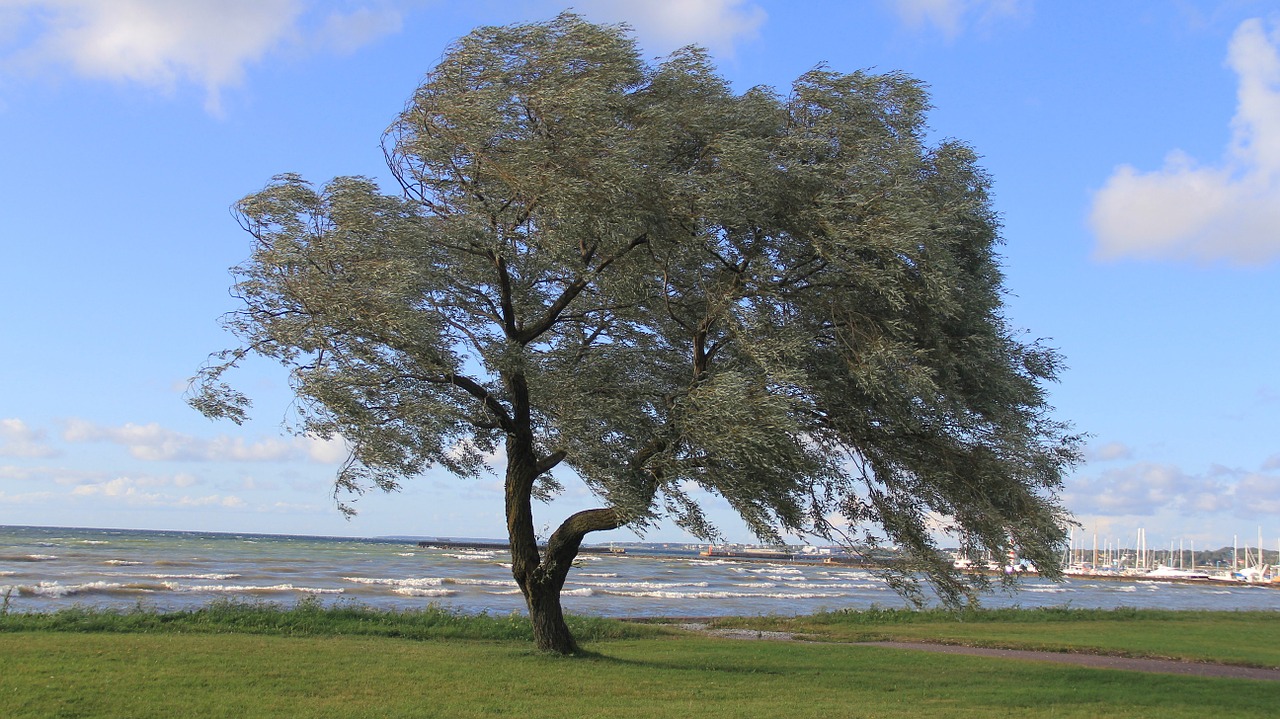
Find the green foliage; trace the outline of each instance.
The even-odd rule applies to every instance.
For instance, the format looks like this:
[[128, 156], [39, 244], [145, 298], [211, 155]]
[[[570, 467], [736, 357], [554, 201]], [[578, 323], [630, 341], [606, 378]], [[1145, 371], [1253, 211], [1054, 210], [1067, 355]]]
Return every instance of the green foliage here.
[[[785, 96], [761, 87], [736, 95], [701, 50], [687, 49], [646, 65], [626, 31], [564, 14], [546, 23], [479, 29], [451, 45], [383, 139], [401, 194], [390, 197], [363, 178], [337, 178], [319, 188], [286, 174], [235, 206], [243, 226], [257, 241], [235, 287], [244, 307], [226, 320], [245, 345], [218, 359], [198, 377], [191, 403], [208, 415], [242, 419], [248, 400], [221, 383], [220, 374], [251, 351], [289, 366], [302, 411], [302, 431], [346, 438], [354, 452], [337, 479], [340, 490], [389, 489], [435, 465], [465, 477], [479, 472], [500, 443], [505, 450], [506, 510], [516, 574], [525, 590], [555, 592], [584, 533], [626, 524], [642, 529], [664, 514], [699, 537], [717, 536], [697, 501], [700, 490], [722, 496], [763, 540], [776, 541], [782, 532], [815, 534], [861, 547], [895, 543], [912, 559], [893, 567], [895, 585], [914, 598], [916, 571], [928, 574], [942, 600], [958, 606], [974, 589], [932, 541], [934, 528], [953, 530], [972, 548], [1001, 555], [1012, 547], [1050, 576], [1056, 572], [1068, 517], [1054, 495], [1077, 456], [1078, 438], [1052, 417], [1043, 392], [1061, 364], [1055, 351], [1024, 340], [1003, 318], [998, 221], [975, 151], [960, 143], [925, 144], [927, 98], [922, 83], [903, 75], [814, 70], [798, 78]], [[572, 470], [609, 509], [566, 520], [546, 557], [537, 553], [530, 500], [555, 494], [558, 466]]]

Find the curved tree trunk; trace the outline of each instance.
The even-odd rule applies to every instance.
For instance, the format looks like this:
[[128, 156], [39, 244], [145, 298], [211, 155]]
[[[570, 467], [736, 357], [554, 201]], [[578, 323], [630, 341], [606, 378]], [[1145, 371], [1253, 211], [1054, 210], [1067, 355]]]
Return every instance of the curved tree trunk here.
[[[560, 602], [561, 591], [584, 536], [590, 532], [612, 529], [622, 526], [618, 512], [612, 509], [584, 510], [569, 517], [551, 536], [544, 555], [538, 549], [531, 506], [532, 490], [537, 477], [552, 468], [564, 458], [559, 451], [539, 460], [528, 424], [527, 408], [516, 402], [516, 431], [509, 434], [506, 442], [507, 464], [505, 483], [507, 526], [512, 558], [512, 573], [526, 600], [536, 644], [540, 650], [564, 654], [575, 653], [578, 649], [564, 618]], [[522, 389], [521, 378], [517, 377], [517, 386]]]

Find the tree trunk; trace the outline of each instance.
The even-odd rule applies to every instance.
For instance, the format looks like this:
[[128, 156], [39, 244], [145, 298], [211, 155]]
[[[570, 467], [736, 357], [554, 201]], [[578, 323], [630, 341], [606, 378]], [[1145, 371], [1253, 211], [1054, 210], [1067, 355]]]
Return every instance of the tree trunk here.
[[531, 585], [525, 592], [535, 643], [537, 650], [567, 655], [577, 653], [579, 649], [565, 621], [560, 600], [563, 582]]
[[536, 643], [539, 649], [562, 653], [577, 652], [577, 647], [564, 621], [560, 600], [562, 588], [584, 537], [591, 532], [618, 528], [622, 523], [618, 512], [610, 508], [583, 510], [569, 517], [550, 537], [542, 560], [533, 573], [532, 581], [522, 584], [529, 609]]
[[569, 517], [550, 537], [544, 554], [537, 547], [531, 503], [533, 486], [540, 475], [552, 468], [564, 458], [564, 452], [554, 452], [540, 459], [533, 440], [528, 403], [528, 389], [522, 374], [513, 374], [507, 378], [513, 397], [513, 431], [508, 433], [506, 442], [507, 466], [505, 485], [507, 525], [512, 557], [512, 573], [526, 600], [536, 645], [540, 650], [564, 654], [576, 653], [578, 648], [564, 619], [560, 601], [561, 591], [584, 536], [590, 532], [621, 527], [620, 515], [613, 509], [584, 510]]

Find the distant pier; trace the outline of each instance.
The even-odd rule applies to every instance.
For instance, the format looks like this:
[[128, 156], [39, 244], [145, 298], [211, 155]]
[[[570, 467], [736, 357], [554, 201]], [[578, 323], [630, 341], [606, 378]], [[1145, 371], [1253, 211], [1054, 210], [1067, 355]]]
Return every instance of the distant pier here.
[[[462, 541], [443, 539], [427, 540], [417, 542], [417, 546], [421, 548], [458, 549], [501, 551], [510, 551], [509, 543], [496, 542]], [[610, 555], [625, 554], [626, 550], [622, 548], [599, 546], [582, 546], [578, 549], [580, 554], [601, 554]], [[544, 550], [546, 545], [540, 545], [539, 549]]]

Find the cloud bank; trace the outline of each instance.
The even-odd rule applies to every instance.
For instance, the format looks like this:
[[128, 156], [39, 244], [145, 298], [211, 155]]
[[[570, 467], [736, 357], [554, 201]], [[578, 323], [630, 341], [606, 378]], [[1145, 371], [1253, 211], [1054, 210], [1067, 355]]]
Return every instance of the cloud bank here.
[[1197, 516], [1223, 514], [1239, 518], [1252, 519], [1280, 513], [1280, 475], [1267, 465], [1255, 471], [1215, 466], [1203, 473], [1190, 473], [1170, 464], [1140, 462], [1069, 480], [1061, 499], [1078, 516], [1154, 516], [1169, 510], [1186, 515]]
[[244, 438], [223, 436], [211, 438], [200, 438], [167, 429], [156, 423], [142, 425], [130, 423], [115, 427], [108, 427], [73, 418], [66, 423], [62, 436], [66, 442], [106, 442], [124, 447], [133, 458], [148, 461], [185, 461], [278, 462], [303, 460], [329, 464], [343, 461], [347, 455], [346, 443], [337, 438], [327, 440], [311, 436], [286, 439], [270, 437], [248, 443]]
[[0, 457], [35, 458], [45, 458], [57, 455], [57, 451], [45, 443], [45, 432], [31, 428], [22, 420], [14, 418], [0, 419]]
[[1221, 261], [1242, 265], [1264, 265], [1280, 256], [1280, 143], [1280, 27], [1272, 26], [1270, 34], [1260, 19], [1252, 19], [1240, 24], [1229, 43], [1228, 64], [1238, 77], [1237, 109], [1231, 124], [1232, 139], [1220, 164], [1205, 166], [1178, 149], [1169, 153], [1162, 169], [1146, 173], [1126, 164], [1119, 167], [1095, 195], [1089, 221], [1097, 239], [1097, 256], [1108, 261], [1122, 258]]
[[220, 113], [222, 90], [241, 84], [247, 66], [262, 60], [267, 54], [282, 47], [345, 53], [400, 28], [400, 14], [390, 6], [360, 7], [348, 13], [332, 12], [313, 18], [306, 12], [310, 3], [297, 0], [37, 0], [8, 0], [4, 19], [19, 30], [0, 36], [0, 71], [29, 71], [66, 70], [85, 78], [139, 84], [171, 92], [180, 84], [191, 83], [204, 89], [208, 111]]
[[934, 28], [950, 40], [956, 38], [969, 26], [985, 27], [999, 19], [1021, 15], [1029, 10], [1029, 4], [1024, 0], [889, 0], [890, 4], [904, 23], [914, 29]]
[[766, 19], [766, 12], [755, 4], [741, 0], [589, 0], [579, 5], [585, 15], [593, 20], [611, 22], [625, 22], [632, 26], [641, 38], [652, 43], [655, 49], [666, 51], [691, 44], [703, 46], [724, 55], [731, 56], [738, 41], [754, 38]]

